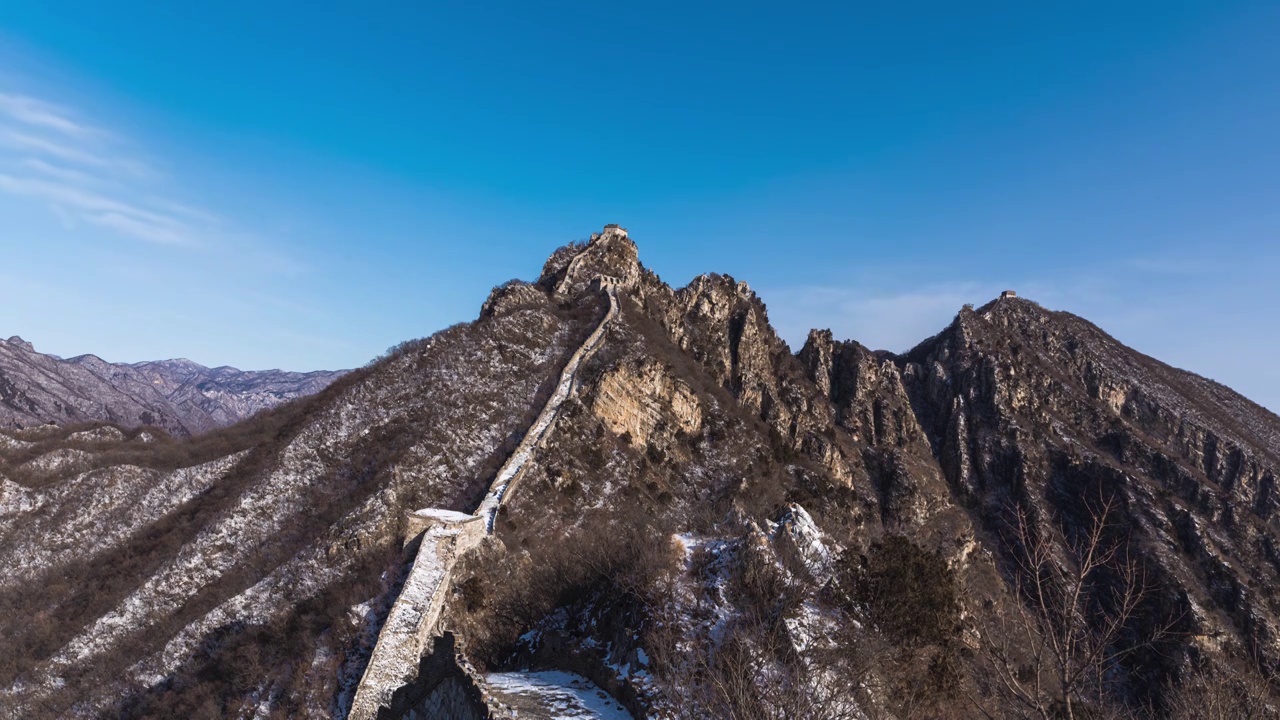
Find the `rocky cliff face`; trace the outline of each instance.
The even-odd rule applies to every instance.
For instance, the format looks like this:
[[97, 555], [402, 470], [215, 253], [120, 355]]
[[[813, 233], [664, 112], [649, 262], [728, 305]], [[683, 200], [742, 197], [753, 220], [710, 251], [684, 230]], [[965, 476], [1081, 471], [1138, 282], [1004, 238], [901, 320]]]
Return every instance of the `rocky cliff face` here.
[[[33, 429], [0, 433], [0, 559], [14, 571], [0, 579], [1, 631], [15, 649], [0, 667], [0, 702], [24, 715], [342, 717], [418, 546], [403, 542], [406, 511], [427, 507], [473, 512], [557, 385], [561, 370], [608, 312], [601, 283], [614, 287], [621, 308], [575, 373], [569, 396], [529, 454], [521, 480], [497, 511], [493, 533], [456, 561], [440, 623], [477, 673], [468, 682], [500, 689], [525, 670], [585, 678], [611, 697], [609, 707], [637, 718], [1090, 717], [1207, 717], [1216, 697], [1267, 697], [1280, 659], [1280, 568], [1275, 515], [1280, 419], [1228, 389], [1131, 351], [1085, 321], [1014, 297], [960, 312], [952, 324], [905, 355], [876, 352], [817, 330], [796, 354], [773, 332], [764, 303], [744, 282], [709, 274], [675, 290], [642, 266], [636, 246], [623, 229], [609, 226], [586, 243], [556, 250], [536, 281], [495, 287], [478, 320], [415, 343], [317, 393], [189, 441], [154, 440], [136, 431]], [[171, 369], [144, 382], [175, 395], [204, 376]], [[407, 688], [396, 696], [432, 698], [429, 688]]]
[[241, 371], [230, 367], [208, 368], [184, 359], [125, 364], [109, 363], [89, 354], [67, 360], [36, 352], [32, 344], [15, 336], [0, 344], [0, 428], [15, 429], [46, 423], [112, 422], [124, 427], [152, 425], [178, 435], [187, 435], [234, 423], [259, 411], [299, 397], [314, 394], [340, 376], [342, 372]]
[[[917, 416], [922, 419], [957, 502], [965, 505], [978, 522], [999, 537], [1012, 508], [1023, 508], [1036, 517], [1037, 532], [1069, 543], [1105, 499], [1115, 507], [1108, 524], [1118, 530], [1116, 544], [1137, 558], [1152, 588], [1145, 613], [1176, 618], [1179, 632], [1158, 650], [1195, 656], [1228, 648], [1269, 670], [1277, 660], [1278, 563], [1274, 548], [1274, 477], [1280, 454], [1278, 417], [1221, 386], [1136, 353], [1080, 318], [1047, 310], [1027, 300], [1007, 298], [961, 314], [948, 329], [899, 359]], [[1138, 689], [1144, 693], [1155, 683], [1151, 675], [1172, 671], [1154, 649], [1119, 664], [1142, 678]], [[1017, 547], [994, 546], [1008, 564], [1016, 561]]]

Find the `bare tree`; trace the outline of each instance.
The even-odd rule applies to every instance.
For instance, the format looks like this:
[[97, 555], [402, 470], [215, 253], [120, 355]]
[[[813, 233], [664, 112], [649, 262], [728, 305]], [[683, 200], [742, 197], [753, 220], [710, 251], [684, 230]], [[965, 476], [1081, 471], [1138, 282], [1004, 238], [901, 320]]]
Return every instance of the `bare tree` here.
[[1169, 717], [1173, 720], [1274, 720], [1280, 717], [1280, 710], [1274, 686], [1276, 678], [1265, 678], [1256, 670], [1241, 667], [1229, 668], [1205, 664], [1184, 679], [1180, 686], [1172, 691], [1169, 706]]
[[[1157, 589], [1144, 567], [1115, 536], [1117, 528], [1110, 525], [1117, 504], [1113, 495], [1086, 509], [1087, 522], [1073, 542], [1063, 543], [1064, 552], [1058, 552], [1046, 528], [1037, 527], [1024, 508], [1019, 508], [1010, 529], [1018, 553], [1013, 573], [1016, 609], [979, 627], [979, 650], [993, 671], [998, 698], [1004, 703], [1002, 716], [1011, 712], [1026, 717], [1076, 719], [1084, 706], [1103, 707], [1110, 684], [1115, 681], [1118, 663], [1170, 635], [1177, 619], [1169, 620], [1134, 640], [1127, 633], [1143, 605]], [[975, 703], [987, 717], [997, 717], [975, 698]]]

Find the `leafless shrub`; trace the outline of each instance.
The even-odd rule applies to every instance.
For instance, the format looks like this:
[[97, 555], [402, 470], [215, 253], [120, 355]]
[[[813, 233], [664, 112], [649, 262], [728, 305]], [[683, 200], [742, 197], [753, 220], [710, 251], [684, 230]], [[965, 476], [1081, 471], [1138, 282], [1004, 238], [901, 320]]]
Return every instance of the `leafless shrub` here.
[[1087, 523], [1074, 543], [1068, 543], [1067, 557], [1060, 556], [1047, 534], [1022, 507], [1017, 510], [1010, 529], [1017, 552], [1013, 571], [1016, 608], [994, 621], [979, 624], [979, 652], [994, 677], [994, 704], [970, 697], [987, 717], [1082, 718], [1104, 713], [1119, 674], [1115, 670], [1124, 660], [1172, 635], [1178, 619], [1165, 619], [1137, 637], [1130, 631], [1145, 604], [1159, 590], [1142, 563], [1111, 532], [1117, 500], [1110, 495], [1087, 509]]
[[811, 661], [798, 657], [790, 640], [782, 628], [770, 625], [766, 618], [742, 619], [729, 627], [720, 645], [706, 645], [707, 651], [696, 654], [680, 677], [670, 679], [681, 691], [680, 720], [713, 717], [729, 720], [842, 720], [862, 717], [856, 702], [859, 673], [843, 664], [844, 656], [827, 655]]
[[1254, 669], [1240, 666], [1225, 666], [1206, 663], [1198, 667], [1175, 688], [1171, 689], [1168, 713], [1169, 720], [1273, 720], [1280, 717], [1280, 696], [1276, 693], [1275, 678], [1266, 679]]

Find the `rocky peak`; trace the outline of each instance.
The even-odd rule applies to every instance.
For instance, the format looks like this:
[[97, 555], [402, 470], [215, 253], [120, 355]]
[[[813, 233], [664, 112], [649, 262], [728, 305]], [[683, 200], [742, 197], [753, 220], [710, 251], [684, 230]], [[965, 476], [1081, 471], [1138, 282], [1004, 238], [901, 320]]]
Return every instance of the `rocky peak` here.
[[29, 352], [35, 352], [33, 344], [24, 340], [19, 335], [14, 335], [6, 341], [9, 345], [15, 346]]
[[812, 329], [809, 334], [807, 339], [799, 354], [801, 360], [806, 369], [808, 377], [826, 395], [830, 397], [832, 393], [831, 370], [835, 342], [831, 330], [827, 329]]
[[604, 276], [617, 279], [623, 287], [635, 286], [643, 275], [636, 244], [630, 239], [626, 230], [615, 224], [605, 226], [602, 232], [592, 234], [586, 244], [572, 244], [559, 249], [549, 258], [538, 281], [538, 285], [549, 289], [558, 296], [565, 297], [575, 296], [588, 288], [597, 277]]
[[706, 273], [696, 277], [688, 285], [676, 293], [689, 308], [699, 307], [702, 312], [713, 315], [721, 314], [729, 308], [742, 307], [755, 304], [763, 312], [763, 304], [746, 282], [735, 280], [732, 276], [715, 273]]
[[533, 307], [545, 302], [547, 289], [538, 285], [528, 283], [514, 279], [494, 288], [482, 306], [480, 314], [481, 319], [489, 318], [517, 310], [523, 307]]
[[830, 330], [813, 330], [798, 356], [807, 376], [827, 397], [835, 407], [837, 422], [851, 432], [855, 438], [870, 444], [887, 443], [901, 445], [923, 437], [911, 409], [901, 374], [891, 354], [873, 351], [854, 341], [835, 341]]
[[[133, 366], [139, 368], [162, 368], [170, 371], [174, 373], [197, 373], [209, 371], [211, 369], [186, 358], [175, 358], [173, 359], [157, 361], [147, 361], [134, 363]], [[235, 371], [237, 371], [233, 368], [226, 368]], [[221, 370], [224, 368], [216, 368], [216, 370]]]

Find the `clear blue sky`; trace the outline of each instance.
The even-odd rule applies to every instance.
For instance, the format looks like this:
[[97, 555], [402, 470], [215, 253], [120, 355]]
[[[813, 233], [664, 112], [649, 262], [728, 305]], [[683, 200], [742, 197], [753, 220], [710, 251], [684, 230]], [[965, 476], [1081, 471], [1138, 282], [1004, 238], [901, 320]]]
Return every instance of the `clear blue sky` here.
[[182, 355], [206, 364], [307, 369], [356, 366], [393, 344], [474, 317], [490, 286], [512, 277], [533, 278], [552, 249], [615, 221], [631, 229], [646, 263], [676, 286], [705, 271], [727, 272], [755, 286], [793, 346], [815, 325], [877, 347], [901, 351], [944, 326], [964, 302], [983, 302], [1005, 287], [1089, 318], [1143, 351], [1227, 383], [1280, 410], [1280, 288], [1280, 42], [1280, 6], [1274, 2], [742, 3], [335, 3], [333, 10], [280, 2], [154, 3], [41, 0], [0, 4], [0, 335], [21, 334], [43, 351], [129, 361]]

